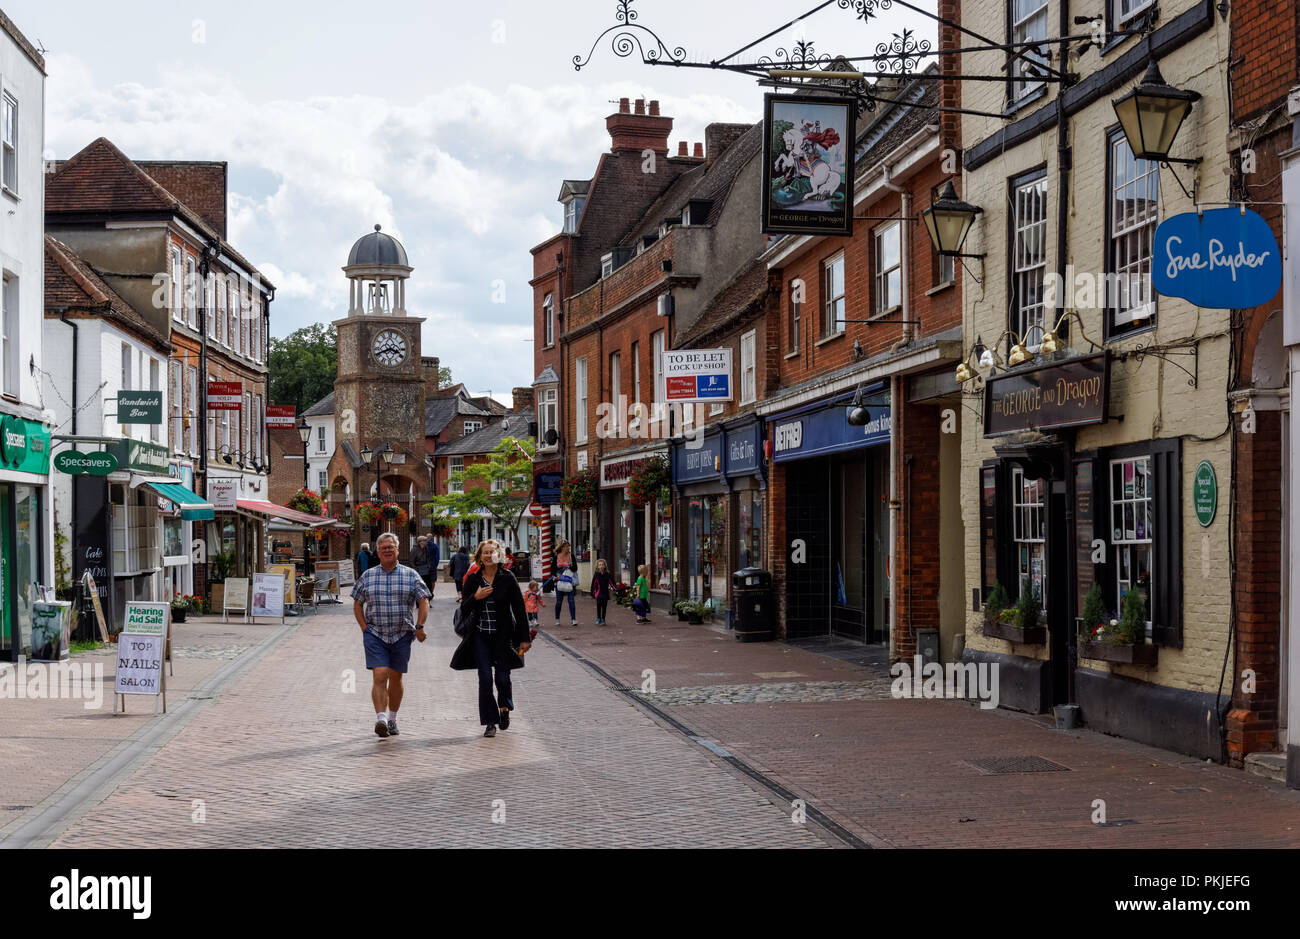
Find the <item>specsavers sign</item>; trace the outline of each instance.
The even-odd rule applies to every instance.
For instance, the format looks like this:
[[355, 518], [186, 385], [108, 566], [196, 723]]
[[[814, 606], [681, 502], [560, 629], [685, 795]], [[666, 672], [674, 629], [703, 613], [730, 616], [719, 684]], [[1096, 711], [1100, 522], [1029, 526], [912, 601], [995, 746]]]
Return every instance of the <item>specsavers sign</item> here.
[[3, 414], [0, 418], [0, 468], [21, 472], [44, 474], [49, 473], [50, 459], [50, 434], [43, 424]]

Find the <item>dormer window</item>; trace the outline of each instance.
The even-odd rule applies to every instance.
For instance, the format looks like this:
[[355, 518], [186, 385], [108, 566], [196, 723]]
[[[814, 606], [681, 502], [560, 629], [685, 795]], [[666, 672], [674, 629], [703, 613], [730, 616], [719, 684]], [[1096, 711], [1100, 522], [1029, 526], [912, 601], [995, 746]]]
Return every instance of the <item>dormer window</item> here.
[[684, 209], [681, 219], [682, 226], [701, 225], [706, 224], [712, 203], [706, 200], [691, 200]]
[[564, 204], [564, 233], [572, 233], [576, 232], [577, 225], [585, 200], [581, 197], [575, 197]]
[[601, 278], [609, 277], [614, 271], [614, 256], [612, 252], [602, 256], [601, 261]]

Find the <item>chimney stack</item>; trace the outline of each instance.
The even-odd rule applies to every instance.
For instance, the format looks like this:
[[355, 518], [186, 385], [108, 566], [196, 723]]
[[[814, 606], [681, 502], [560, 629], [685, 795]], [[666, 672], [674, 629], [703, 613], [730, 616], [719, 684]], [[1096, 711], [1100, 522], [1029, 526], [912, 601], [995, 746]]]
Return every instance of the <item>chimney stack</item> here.
[[688, 144], [686, 141], [679, 141], [678, 154], [679, 157], [689, 157]]
[[699, 159], [704, 159], [704, 153], [703, 144], [700, 142], [694, 142], [693, 157]]
[[533, 407], [534, 397], [534, 392], [532, 388], [528, 386], [516, 387], [512, 389], [512, 413], [517, 413], [525, 409]]
[[706, 162], [710, 165], [727, 149], [753, 125], [740, 124], [714, 123], [707, 125], [705, 132], [705, 148]]
[[650, 150], [665, 158], [669, 152], [668, 138], [673, 124], [672, 118], [660, 116], [658, 102], [651, 100], [648, 114], [645, 99], [637, 99], [633, 111], [628, 98], [621, 98], [619, 112], [607, 118], [607, 129], [611, 136], [611, 152]]

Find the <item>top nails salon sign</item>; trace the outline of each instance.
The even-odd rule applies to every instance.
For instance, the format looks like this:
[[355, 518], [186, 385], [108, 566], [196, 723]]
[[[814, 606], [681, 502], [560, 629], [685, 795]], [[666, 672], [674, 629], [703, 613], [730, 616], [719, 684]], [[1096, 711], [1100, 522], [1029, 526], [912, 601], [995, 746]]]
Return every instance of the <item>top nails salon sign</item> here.
[[1280, 289], [1282, 268], [1279, 247], [1268, 224], [1255, 212], [1235, 207], [1179, 214], [1161, 223], [1156, 230], [1152, 275], [1153, 287], [1162, 295], [1182, 297], [1203, 308], [1251, 308], [1271, 301]]

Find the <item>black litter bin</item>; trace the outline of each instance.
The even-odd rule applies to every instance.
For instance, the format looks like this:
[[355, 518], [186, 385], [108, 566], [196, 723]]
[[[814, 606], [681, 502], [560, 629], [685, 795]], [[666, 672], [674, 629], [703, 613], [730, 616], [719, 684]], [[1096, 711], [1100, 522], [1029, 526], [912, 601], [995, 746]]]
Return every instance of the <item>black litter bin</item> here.
[[735, 635], [738, 641], [770, 641], [773, 637], [774, 600], [772, 593], [770, 572], [756, 568], [747, 568], [732, 573]]

